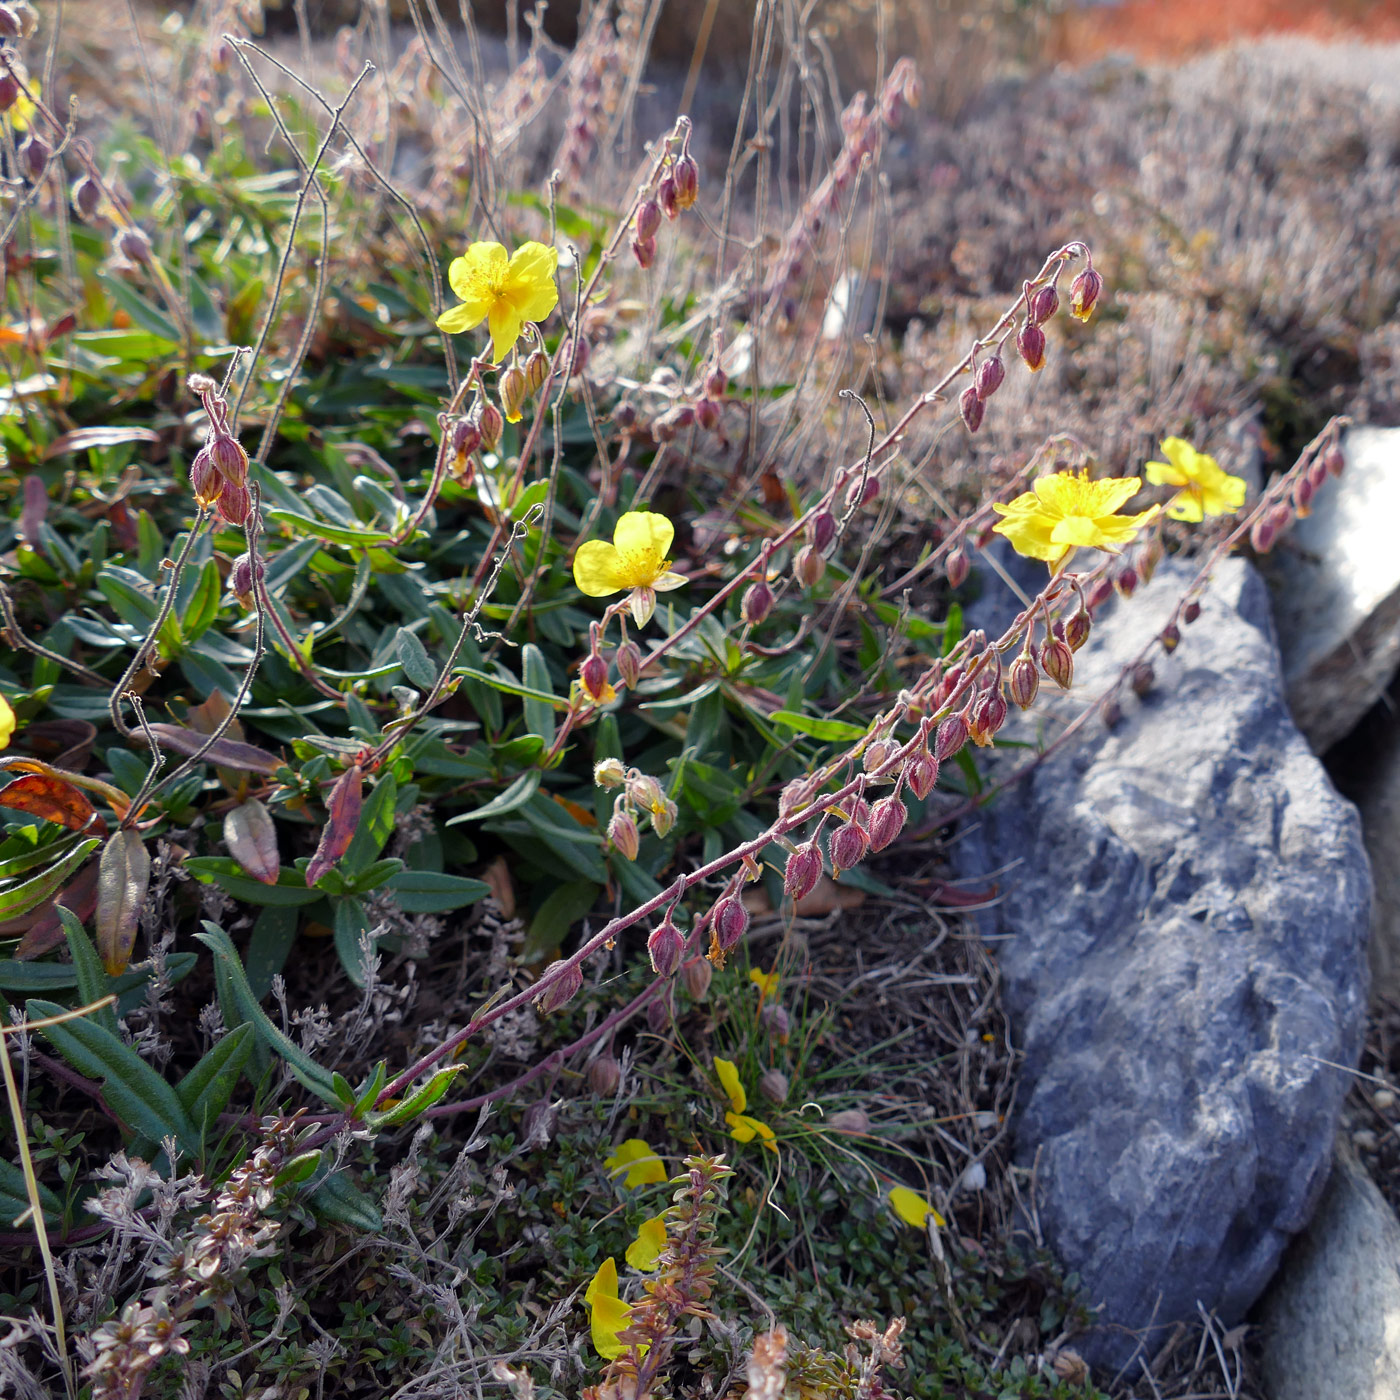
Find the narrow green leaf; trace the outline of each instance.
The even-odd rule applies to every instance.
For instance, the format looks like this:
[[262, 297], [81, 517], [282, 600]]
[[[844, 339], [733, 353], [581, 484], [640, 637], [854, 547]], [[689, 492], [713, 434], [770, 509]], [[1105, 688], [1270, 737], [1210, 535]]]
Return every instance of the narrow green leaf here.
[[458, 1073], [465, 1069], [464, 1065], [458, 1064], [439, 1069], [422, 1085], [397, 1104], [381, 1113], [371, 1113], [367, 1115], [367, 1123], [376, 1130], [408, 1123], [419, 1116], [443, 1097]]
[[100, 838], [89, 838], [71, 849], [47, 870], [25, 882], [0, 890], [0, 920], [7, 920], [25, 913], [41, 904], [59, 890], [73, 871], [86, 860], [101, 843]]
[[382, 1216], [372, 1200], [341, 1172], [327, 1178], [310, 1193], [310, 1203], [317, 1214], [328, 1221], [349, 1226], [366, 1234], [378, 1234], [383, 1228]]
[[[112, 992], [111, 980], [80, 920], [66, 907], [57, 905], [56, 912], [63, 927], [72, 960], [79, 1002], [85, 1005], [98, 1001]], [[111, 1004], [90, 1013], [90, 1019], [116, 1036], [119, 1032], [116, 1011]]]
[[479, 880], [431, 871], [407, 869], [390, 878], [386, 885], [401, 908], [410, 913], [430, 913], [447, 912], [473, 904], [491, 893], [490, 886]]
[[412, 684], [425, 693], [431, 690], [437, 679], [438, 671], [422, 642], [415, 633], [406, 628], [399, 628], [395, 643], [396, 655], [405, 675]]
[[276, 885], [266, 885], [245, 874], [236, 861], [222, 857], [190, 857], [184, 863], [184, 869], [206, 884], [211, 881], [231, 896], [256, 905], [294, 907], [311, 904], [323, 896], [321, 892], [307, 887], [303, 874], [295, 869], [284, 868], [280, 871]]
[[203, 1135], [207, 1135], [215, 1119], [227, 1104], [251, 1053], [255, 1037], [254, 1026], [245, 1022], [226, 1033], [175, 1086], [175, 1091], [187, 1113]]
[[[525, 686], [536, 693], [552, 694], [553, 684], [548, 665], [543, 652], [534, 643], [526, 643], [522, 648], [522, 670]], [[531, 734], [539, 736], [547, 746], [553, 743], [556, 731], [554, 705], [526, 695], [523, 706], [526, 726]]]
[[788, 710], [777, 710], [768, 717], [771, 722], [825, 741], [841, 742], [858, 740], [867, 733], [867, 727], [832, 719], [814, 717]]
[[543, 775], [539, 769], [531, 769], [520, 775], [513, 783], [494, 799], [475, 810], [452, 818], [444, 825], [452, 826], [469, 821], [476, 821], [503, 815], [525, 805], [538, 792]]

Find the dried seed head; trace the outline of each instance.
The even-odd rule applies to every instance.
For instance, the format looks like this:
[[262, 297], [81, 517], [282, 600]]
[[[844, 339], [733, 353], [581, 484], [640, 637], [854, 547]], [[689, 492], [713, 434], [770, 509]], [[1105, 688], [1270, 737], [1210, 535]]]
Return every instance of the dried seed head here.
[[1040, 647], [1040, 663], [1046, 674], [1064, 690], [1068, 690], [1072, 686], [1074, 665], [1072, 650], [1063, 639], [1052, 637]]
[[756, 626], [762, 623], [770, 613], [774, 604], [774, 596], [766, 581], [758, 579], [748, 587], [741, 599], [741, 616], [744, 623], [750, 626]]
[[489, 451], [495, 451], [500, 441], [505, 425], [505, 420], [500, 410], [492, 402], [486, 401], [479, 405], [476, 416], [483, 446]]
[[713, 975], [713, 968], [710, 962], [704, 958], [695, 958], [686, 962], [681, 969], [680, 980], [687, 993], [694, 1001], [701, 1002], [706, 999]]
[[807, 527], [807, 537], [813, 549], [823, 555], [836, 535], [837, 523], [831, 512], [824, 510], [813, 517]]
[[1082, 321], [1088, 321], [1103, 289], [1103, 279], [1095, 269], [1086, 266], [1074, 279], [1070, 287], [1071, 296], [1070, 309], [1073, 316]]
[[1039, 326], [1053, 317], [1059, 306], [1058, 294], [1053, 284], [1045, 284], [1032, 293], [1029, 302], [1029, 317], [1032, 324]]
[[1122, 597], [1131, 597], [1136, 590], [1139, 582], [1139, 573], [1132, 565], [1128, 565], [1119, 571], [1113, 579], [1113, 585]]
[[892, 844], [900, 835], [908, 815], [906, 806], [896, 794], [891, 794], [876, 802], [871, 810], [869, 843], [871, 851], [880, 851]]
[[946, 566], [946, 573], [949, 584], [953, 589], [960, 588], [967, 578], [970, 572], [970, 561], [967, 554], [962, 548], [958, 548], [949, 556]]
[[1181, 636], [1179, 628], [1174, 624], [1168, 624], [1160, 635], [1160, 640], [1165, 652], [1170, 653], [1175, 651], [1180, 644]]
[[836, 1112], [827, 1117], [825, 1121], [828, 1128], [834, 1131], [850, 1135], [866, 1135], [870, 1129], [870, 1121], [868, 1116], [862, 1109], [848, 1109]]
[[717, 400], [722, 399], [727, 392], [728, 380], [724, 370], [717, 365], [710, 368], [706, 374], [703, 384], [703, 391], [706, 397]]
[[247, 552], [235, 557], [229, 576], [229, 587], [234, 596], [245, 609], [252, 609], [255, 581], [263, 579], [265, 572], [265, 566], [261, 560], [253, 560]]
[[770, 1002], [763, 1006], [759, 1016], [760, 1024], [775, 1038], [781, 1043], [786, 1043], [790, 1032], [790, 1018], [785, 1008], [778, 1003]]
[[249, 458], [236, 438], [224, 433], [217, 433], [209, 445], [209, 450], [217, 469], [225, 479], [236, 485], [242, 485], [246, 482]]
[[808, 588], [814, 587], [821, 579], [825, 570], [825, 562], [821, 554], [812, 546], [808, 545], [799, 550], [793, 561], [793, 572], [799, 583]]
[[639, 206], [635, 219], [636, 236], [638, 240], [654, 241], [662, 222], [661, 210], [655, 199], [648, 198]]
[[1028, 709], [1034, 702], [1038, 691], [1039, 673], [1034, 661], [1026, 652], [1022, 652], [1013, 662], [1009, 669], [1008, 684], [1011, 700], [1022, 710]]
[[985, 405], [975, 385], [970, 385], [962, 391], [959, 400], [959, 411], [968, 433], [976, 433], [983, 420]]
[[657, 202], [663, 214], [669, 219], [673, 220], [678, 217], [679, 210], [675, 180], [671, 175], [667, 175], [660, 183], [657, 190]]
[[1327, 471], [1334, 477], [1339, 477], [1343, 474], [1346, 464], [1345, 456], [1338, 444], [1334, 442], [1327, 449], [1323, 456]]
[[1101, 713], [1102, 722], [1107, 729], [1113, 729], [1121, 722], [1122, 716], [1121, 706], [1116, 698], [1111, 697], [1104, 703]]
[[836, 829], [828, 839], [828, 852], [834, 873], [857, 866], [864, 857], [869, 846], [869, 836], [861, 826], [854, 822], [847, 822]]
[[98, 185], [89, 176], [85, 175], [78, 179], [72, 187], [71, 200], [75, 212], [82, 220], [91, 220], [97, 213], [101, 197]]
[[713, 921], [714, 934], [720, 948], [726, 953], [732, 950], [746, 933], [749, 923], [749, 914], [740, 898], [730, 895], [722, 898], [715, 906]]
[[639, 851], [640, 835], [635, 821], [624, 808], [615, 811], [607, 829], [608, 839], [617, 851], [627, 860], [636, 861]]
[[1184, 605], [1182, 612], [1183, 621], [1189, 625], [1197, 621], [1201, 613], [1201, 607], [1199, 601], [1192, 599]]
[[632, 238], [631, 243], [631, 250], [638, 265], [644, 270], [652, 267], [657, 251], [657, 243], [655, 238]]
[[1036, 325], [1028, 323], [1023, 326], [1018, 334], [1016, 343], [1019, 356], [1030, 371], [1035, 372], [1043, 368], [1046, 354], [1046, 338], [1043, 331]]
[[551, 1014], [563, 1008], [582, 989], [583, 979], [580, 967], [574, 961], [556, 960], [547, 967], [541, 976], [541, 981], [552, 979], [549, 984], [536, 998], [536, 1004], [542, 1014]]
[[674, 164], [672, 177], [675, 182], [675, 197], [677, 206], [681, 209], [687, 209], [694, 205], [698, 197], [699, 172], [697, 162], [688, 154], [683, 154]]
[[934, 758], [939, 765], [958, 752], [964, 745], [968, 737], [968, 727], [964, 716], [960, 713], [949, 716], [941, 722], [936, 732], [934, 747]]
[[981, 363], [977, 369], [974, 383], [977, 394], [984, 401], [997, 391], [1005, 379], [1005, 364], [999, 355], [993, 354]]
[[1130, 678], [1130, 684], [1133, 691], [1140, 697], [1146, 696], [1152, 688], [1155, 682], [1155, 670], [1147, 660], [1138, 663], [1133, 667]]
[[895, 750], [896, 745], [887, 739], [877, 739], [867, 747], [862, 757], [863, 768], [866, 773], [873, 773], [884, 765]]
[[983, 693], [972, 706], [968, 721], [969, 736], [978, 747], [991, 747], [995, 735], [1005, 722], [1008, 712], [1008, 706], [999, 686]]
[[609, 1098], [616, 1094], [621, 1082], [621, 1066], [617, 1059], [609, 1054], [602, 1054], [592, 1061], [588, 1069], [587, 1079], [591, 1091], [601, 1097]]
[[709, 432], [715, 432], [720, 426], [722, 417], [720, 407], [714, 400], [707, 398], [700, 398], [694, 405], [695, 420], [702, 430]]
[[926, 798], [936, 785], [939, 769], [937, 761], [926, 751], [919, 751], [905, 765], [904, 773], [905, 781], [916, 798], [922, 800]]
[[580, 668], [580, 683], [585, 694], [594, 704], [600, 704], [611, 698], [608, 694], [610, 687], [608, 681], [608, 666], [599, 653], [593, 652], [585, 659]]
[[210, 450], [207, 446], [200, 449], [192, 461], [190, 469], [190, 484], [193, 495], [200, 506], [206, 509], [214, 505], [223, 489], [224, 482], [215, 464]]
[[150, 262], [152, 258], [150, 241], [141, 229], [133, 226], [123, 230], [118, 237], [117, 242], [118, 251], [133, 264], [144, 265]]
[[240, 526], [245, 524], [252, 510], [252, 499], [247, 487], [230, 482], [226, 482], [218, 498], [218, 510], [223, 519], [232, 525]]
[[543, 386], [548, 375], [550, 367], [549, 356], [543, 351], [537, 348], [525, 360], [523, 370], [528, 391], [532, 395], [537, 394]]
[[593, 776], [596, 785], [608, 790], [619, 787], [624, 783], [626, 775], [625, 767], [621, 760], [610, 756], [595, 763]]
[[1090, 615], [1082, 606], [1064, 622], [1063, 639], [1073, 652], [1077, 652], [1089, 638], [1092, 623]]
[[678, 818], [678, 806], [673, 800], [663, 798], [659, 805], [651, 809], [651, 823], [654, 831], [658, 837], [664, 838], [674, 826]]
[[814, 839], [798, 847], [789, 855], [784, 871], [784, 892], [796, 902], [809, 894], [822, 876], [824, 869], [821, 853]]
[[672, 977], [679, 968], [684, 951], [684, 937], [674, 924], [668, 914], [648, 938], [647, 947], [653, 970], [658, 976]]
[[789, 1091], [789, 1082], [787, 1076], [780, 1070], [773, 1068], [765, 1072], [759, 1079], [758, 1088], [761, 1095], [769, 1102], [775, 1105], [780, 1105], [786, 1101]]
[[619, 645], [615, 654], [614, 659], [620, 678], [629, 689], [635, 689], [640, 679], [642, 660], [640, 648], [636, 643], [629, 640]]

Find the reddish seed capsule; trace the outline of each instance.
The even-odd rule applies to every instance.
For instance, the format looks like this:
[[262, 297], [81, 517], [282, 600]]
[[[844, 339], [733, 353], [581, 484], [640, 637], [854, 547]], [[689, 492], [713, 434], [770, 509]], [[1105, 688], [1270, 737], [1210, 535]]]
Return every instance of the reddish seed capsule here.
[[616, 1093], [621, 1081], [621, 1066], [614, 1056], [604, 1054], [595, 1059], [589, 1066], [587, 1077], [591, 1091], [605, 1098], [611, 1097]]
[[825, 572], [825, 561], [813, 546], [808, 545], [799, 550], [793, 561], [793, 569], [795, 577], [805, 588], [812, 588], [819, 582]]
[[149, 240], [142, 230], [133, 226], [122, 231], [117, 240], [118, 251], [133, 264], [143, 265], [151, 261], [151, 249]]
[[648, 199], [642, 203], [637, 212], [635, 221], [636, 237], [640, 240], [654, 240], [660, 228], [662, 220], [661, 210], [655, 199]]
[[608, 838], [617, 851], [627, 860], [636, 861], [639, 850], [640, 835], [634, 819], [624, 810], [619, 810], [614, 813], [607, 830]]
[[767, 1002], [760, 1012], [760, 1024], [776, 1039], [781, 1043], [786, 1043], [790, 1030], [790, 1018], [785, 1008], [775, 1002]]
[[501, 374], [498, 381], [498, 389], [503, 413], [507, 422], [519, 422], [522, 417], [523, 406], [528, 395], [528, 385], [524, 371], [517, 366], [512, 366]]
[[963, 390], [959, 400], [959, 412], [969, 433], [976, 433], [983, 420], [985, 405], [974, 384]]
[[784, 893], [795, 901], [802, 899], [816, 886], [824, 870], [821, 854], [815, 840], [811, 840], [793, 851], [789, 856], [785, 867], [784, 880]]
[[862, 756], [862, 763], [864, 770], [867, 774], [873, 773], [880, 769], [888, 760], [895, 748], [894, 744], [887, 740], [880, 739], [873, 742], [869, 745]]
[[1042, 330], [1037, 325], [1026, 323], [1019, 332], [1017, 338], [1017, 351], [1027, 368], [1033, 372], [1039, 371], [1045, 364], [1046, 338]]
[[236, 526], [244, 525], [251, 514], [252, 506], [252, 498], [246, 487], [229, 482], [225, 484], [218, 498], [219, 513], [225, 521]]
[[774, 595], [766, 582], [761, 579], [751, 584], [744, 594], [741, 601], [741, 615], [745, 625], [756, 626], [762, 623], [770, 613], [774, 603]]
[[1143, 661], [1135, 665], [1131, 673], [1130, 684], [1133, 691], [1140, 697], [1147, 695], [1155, 684], [1155, 672], [1150, 663]]
[[1086, 604], [1091, 614], [1111, 598], [1113, 593], [1113, 584], [1108, 578], [1100, 578], [1093, 585], [1087, 597]]
[[234, 596], [245, 609], [252, 608], [255, 581], [261, 580], [265, 573], [265, 567], [261, 560], [254, 561], [246, 552], [234, 559], [229, 578], [229, 587]]
[[72, 204], [76, 214], [84, 220], [90, 220], [96, 215], [100, 202], [100, 189], [90, 177], [83, 175], [73, 186], [71, 196]]
[[660, 1035], [666, 1031], [673, 1021], [673, 1008], [669, 995], [654, 998], [647, 1006], [647, 1019], [648, 1029], [655, 1035]]
[[1322, 487], [1328, 478], [1327, 466], [1324, 459], [1318, 458], [1308, 467], [1307, 476], [1314, 493]]
[[247, 454], [238, 441], [229, 434], [220, 433], [215, 435], [208, 449], [219, 472], [229, 481], [240, 486], [246, 482], [248, 463]]
[[726, 394], [728, 381], [726, 375], [722, 369], [714, 365], [705, 376], [703, 387], [704, 392], [707, 397], [717, 400], [722, 399]]
[[973, 704], [968, 722], [969, 737], [980, 747], [990, 747], [994, 737], [1007, 719], [1008, 706], [999, 686], [986, 692]]
[[1103, 280], [1099, 273], [1091, 267], [1086, 267], [1076, 276], [1071, 285], [1071, 315], [1082, 321], [1088, 321], [1103, 289]]
[[993, 354], [978, 367], [974, 383], [977, 394], [984, 401], [992, 396], [1005, 380], [1005, 365], [999, 355]]
[[33, 182], [41, 178], [52, 156], [52, 148], [44, 138], [35, 133], [30, 135], [20, 147], [17, 154], [21, 168]]
[[714, 432], [720, 427], [722, 417], [720, 407], [714, 400], [707, 398], [701, 398], [694, 406], [695, 420], [702, 430], [709, 432]]
[[1063, 690], [1067, 690], [1071, 687], [1073, 679], [1073, 653], [1066, 642], [1058, 638], [1052, 638], [1041, 646], [1040, 653], [1041, 665], [1047, 675]]
[[527, 357], [523, 368], [528, 392], [532, 395], [539, 392], [548, 376], [550, 365], [549, 357], [541, 350], [536, 349]]
[[12, 39], [20, 38], [22, 34], [22, 27], [20, 18], [14, 7], [8, 4], [0, 4], [0, 36]]
[[1039, 326], [1053, 317], [1059, 306], [1058, 294], [1053, 284], [1046, 284], [1031, 294], [1029, 305], [1029, 315], [1032, 323]]
[[657, 244], [655, 238], [632, 238], [631, 243], [631, 249], [637, 263], [643, 269], [649, 269], [653, 264], [657, 250]]
[[197, 453], [191, 464], [190, 473], [190, 486], [196, 500], [201, 507], [208, 508], [216, 502], [224, 487], [223, 479], [214, 463], [210, 449], [206, 446]]
[[1023, 652], [1013, 662], [1009, 670], [1008, 687], [1012, 701], [1022, 710], [1028, 709], [1034, 702], [1038, 691], [1039, 677], [1038, 669], [1030, 656]]
[[837, 522], [829, 511], [821, 511], [808, 523], [807, 532], [809, 541], [813, 548], [820, 553], [824, 553], [836, 535]]
[[1277, 537], [1277, 531], [1273, 525], [1272, 511], [1257, 519], [1251, 528], [1250, 539], [1252, 548], [1259, 554], [1267, 554], [1272, 549]]
[[1139, 577], [1136, 569], [1131, 566], [1127, 566], [1120, 571], [1113, 580], [1114, 586], [1123, 597], [1131, 597], [1139, 584]]
[[583, 662], [580, 669], [580, 679], [583, 690], [592, 701], [599, 704], [605, 699], [608, 688], [608, 666], [599, 653], [593, 651]]
[[921, 751], [913, 756], [905, 765], [904, 774], [905, 780], [914, 796], [920, 800], [925, 799], [936, 785], [939, 769], [937, 761], [927, 751]]
[[1328, 472], [1334, 477], [1340, 477], [1343, 473], [1346, 464], [1344, 455], [1339, 446], [1334, 443], [1328, 447], [1323, 457]]
[[687, 209], [694, 205], [698, 197], [698, 184], [699, 178], [698, 165], [690, 155], [684, 154], [675, 163], [672, 177], [675, 182], [675, 198], [679, 209]]
[[1180, 644], [1181, 636], [1179, 628], [1174, 624], [1169, 624], [1160, 635], [1160, 640], [1164, 650], [1168, 653], [1174, 652]]
[[658, 442], [671, 442], [678, 436], [681, 430], [690, 426], [695, 420], [694, 409], [689, 405], [678, 405], [663, 413], [654, 421], [652, 429], [653, 435]]
[[628, 688], [635, 689], [640, 678], [642, 659], [640, 649], [635, 642], [628, 641], [619, 645], [615, 653], [614, 660], [620, 677]]
[[713, 924], [716, 939], [720, 948], [727, 953], [735, 947], [747, 931], [749, 923], [749, 915], [741, 900], [734, 896], [726, 896], [720, 900], [716, 906]]
[[677, 200], [676, 185], [672, 176], [668, 175], [660, 182], [657, 192], [657, 201], [661, 210], [667, 219], [675, 220], [680, 212]]
[[473, 416], [458, 420], [453, 426], [450, 441], [450, 451], [453, 458], [461, 465], [481, 446], [481, 432], [479, 423]]
[[876, 802], [871, 810], [869, 843], [871, 851], [880, 851], [892, 844], [898, 837], [907, 819], [907, 808], [897, 795], [891, 794]]
[[960, 588], [967, 578], [970, 572], [970, 561], [965, 551], [959, 548], [949, 556], [946, 567], [946, 573], [950, 586], [955, 589]]
[[7, 111], [17, 100], [20, 92], [18, 83], [8, 70], [0, 70], [0, 112]]
[[1201, 607], [1198, 601], [1194, 600], [1190, 600], [1184, 606], [1182, 612], [1183, 621], [1189, 625], [1195, 622], [1201, 616]]
[[879, 496], [881, 487], [879, 479], [874, 476], [868, 476], [862, 488], [859, 476], [853, 481], [846, 494], [846, 505], [851, 506], [862, 506], [868, 504]]
[[632, 429], [636, 422], [636, 413], [635, 406], [629, 402], [624, 401], [617, 404], [612, 411], [611, 416], [612, 421], [621, 431], [626, 432]]
[[966, 742], [968, 735], [968, 729], [965, 717], [960, 713], [948, 717], [940, 723], [935, 735], [934, 758], [939, 765], [958, 752]]
[[571, 376], [583, 375], [591, 357], [591, 343], [586, 339], [580, 339], [576, 346], [571, 338], [566, 338], [562, 344], [559, 355], [559, 363], [567, 369]]
[[647, 947], [654, 972], [659, 976], [670, 977], [679, 969], [684, 950], [684, 938], [668, 915], [649, 937]]
[[1121, 706], [1115, 698], [1111, 698], [1105, 702], [1101, 714], [1102, 721], [1105, 727], [1111, 730], [1121, 722], [1122, 716]]
[[1088, 639], [1091, 628], [1091, 619], [1089, 613], [1082, 607], [1064, 621], [1062, 634], [1063, 639], [1073, 652], [1077, 652]]
[[869, 838], [865, 830], [853, 822], [848, 822], [836, 829], [828, 840], [828, 852], [834, 874], [853, 867], [864, 858], [869, 845]]
[[1292, 495], [1296, 512], [1299, 518], [1306, 518], [1311, 512], [1311, 505], [1316, 491], [1309, 476], [1304, 474], [1298, 478], [1293, 487]]
[[688, 995], [695, 1001], [700, 1002], [706, 999], [713, 974], [712, 965], [704, 958], [693, 958], [685, 963], [681, 970], [680, 979]]
[[494, 451], [498, 445], [505, 426], [505, 420], [500, 410], [493, 404], [488, 401], [481, 404], [477, 416], [482, 445], [489, 451]]

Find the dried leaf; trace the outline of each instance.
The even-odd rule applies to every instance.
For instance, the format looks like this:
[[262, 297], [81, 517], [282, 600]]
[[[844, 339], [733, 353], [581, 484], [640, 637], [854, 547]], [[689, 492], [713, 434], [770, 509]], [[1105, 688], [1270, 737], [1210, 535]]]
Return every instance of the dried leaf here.
[[55, 767], [81, 770], [89, 759], [97, 733], [96, 727], [89, 721], [77, 719], [52, 719], [29, 722], [24, 731], [24, 741], [28, 750]]
[[[282, 760], [264, 749], [222, 737], [203, 755], [203, 761], [240, 770], [270, 775], [282, 766]], [[163, 723], [152, 723], [149, 728], [163, 746], [187, 757], [201, 750], [208, 737], [186, 727]]]
[[480, 878], [491, 887], [491, 895], [507, 920], [514, 918], [517, 908], [513, 880], [504, 856], [497, 856], [481, 873]]
[[96, 947], [109, 974], [115, 976], [124, 971], [129, 961], [149, 883], [150, 858], [139, 831], [121, 829], [109, 839], [101, 854], [97, 885], [96, 922]]
[[[214, 732], [229, 716], [231, 704], [221, 691], [215, 689], [202, 704], [188, 708], [185, 716], [188, 726], [206, 736]], [[238, 741], [245, 740], [245, 734], [241, 721], [235, 718], [225, 732], [225, 737]]]
[[94, 835], [106, 835], [107, 827], [96, 814], [93, 804], [81, 790], [55, 777], [41, 774], [29, 774], [16, 779], [0, 790], [0, 806], [23, 812], [77, 831], [90, 827]]
[[358, 828], [363, 803], [362, 769], [357, 765], [346, 771], [333, 787], [327, 802], [328, 820], [315, 853], [305, 873], [306, 884], [312, 888], [345, 854]]
[[38, 475], [31, 473], [24, 478], [24, 499], [19, 528], [20, 535], [30, 546], [37, 546], [39, 538], [39, 529], [47, 514], [49, 499], [46, 486]]
[[65, 942], [65, 931], [56, 911], [58, 904], [69, 910], [82, 922], [86, 923], [95, 913], [98, 866], [97, 860], [91, 860], [82, 867], [68, 886], [55, 897], [20, 918], [0, 925], [0, 935], [23, 934], [13, 956], [19, 961], [38, 957]]
[[264, 804], [256, 799], [250, 799], [229, 810], [225, 818], [223, 832], [225, 842], [230, 852], [249, 874], [264, 884], [276, 885], [280, 869], [280, 860], [274, 823]]

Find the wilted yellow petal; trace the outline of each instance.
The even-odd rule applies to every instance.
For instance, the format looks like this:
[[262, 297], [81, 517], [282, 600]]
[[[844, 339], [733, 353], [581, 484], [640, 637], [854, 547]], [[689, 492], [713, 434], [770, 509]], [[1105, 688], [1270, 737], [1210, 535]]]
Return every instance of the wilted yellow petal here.
[[776, 990], [780, 980], [780, 975], [776, 969], [766, 973], [758, 969], [752, 969], [749, 973], [749, 980], [754, 983], [765, 997], [772, 996]]
[[0, 695], [0, 749], [7, 747], [16, 727], [16, 716], [11, 706], [4, 697]]
[[737, 1068], [732, 1061], [716, 1056], [713, 1062], [716, 1073], [729, 1099], [734, 1112], [742, 1114], [747, 1106], [746, 1092], [740, 1080]]
[[667, 1242], [664, 1216], [657, 1216], [644, 1221], [640, 1226], [636, 1237], [626, 1250], [625, 1259], [630, 1266], [642, 1271], [649, 1271], [655, 1267]]
[[617, 1146], [612, 1155], [605, 1159], [604, 1165], [614, 1178], [625, 1171], [625, 1186], [630, 1190], [646, 1184], [664, 1182], [668, 1179], [665, 1167], [661, 1159], [652, 1147], [642, 1139], [635, 1138], [626, 1140]]
[[630, 1324], [631, 1307], [618, 1298], [618, 1276], [614, 1260], [610, 1256], [600, 1266], [584, 1295], [585, 1304], [590, 1310], [591, 1333], [594, 1346], [599, 1355], [608, 1360], [614, 1359], [628, 1350], [627, 1345], [619, 1341], [617, 1334]]
[[931, 1216], [937, 1226], [942, 1227], [947, 1223], [935, 1209], [919, 1194], [904, 1186], [894, 1186], [889, 1193], [890, 1203], [896, 1214], [902, 1221], [916, 1228], [924, 1229], [927, 1218]]

